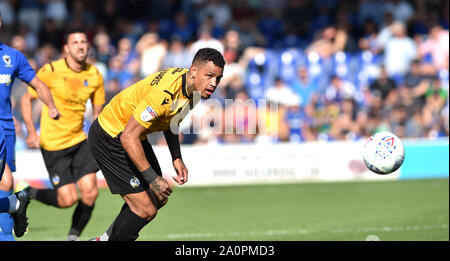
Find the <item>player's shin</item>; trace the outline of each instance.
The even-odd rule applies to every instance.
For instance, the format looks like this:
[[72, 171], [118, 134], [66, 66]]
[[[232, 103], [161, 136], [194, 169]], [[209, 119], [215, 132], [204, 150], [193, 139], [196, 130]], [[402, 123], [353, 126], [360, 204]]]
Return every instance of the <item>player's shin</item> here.
[[139, 231], [150, 222], [145, 219], [140, 217], [131, 211], [131, 210], [125, 202], [121, 211], [115, 220], [112, 226], [112, 231], [108, 241], [135, 241], [139, 235]]
[[30, 188], [30, 191], [32, 198], [37, 200], [47, 205], [56, 206], [54, 207], [59, 207], [57, 199], [57, 191], [54, 189], [42, 189]]
[[67, 238], [67, 241], [76, 241], [86, 226], [91, 217], [92, 213], [93, 210], [95, 205], [89, 206], [84, 203], [80, 200], [79, 200], [78, 204], [74, 212], [72, 219], [72, 225]]

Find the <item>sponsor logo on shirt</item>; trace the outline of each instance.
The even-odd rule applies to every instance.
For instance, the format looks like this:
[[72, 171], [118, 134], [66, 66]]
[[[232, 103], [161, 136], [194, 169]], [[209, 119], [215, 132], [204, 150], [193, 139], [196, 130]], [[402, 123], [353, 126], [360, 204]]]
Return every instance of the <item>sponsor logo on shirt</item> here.
[[9, 84], [11, 81], [11, 75], [9, 74], [0, 74], [0, 84]]
[[154, 118], [158, 116], [156, 112], [155, 112], [151, 106], [147, 106], [146, 110], [143, 111], [140, 116], [142, 121], [149, 121]]

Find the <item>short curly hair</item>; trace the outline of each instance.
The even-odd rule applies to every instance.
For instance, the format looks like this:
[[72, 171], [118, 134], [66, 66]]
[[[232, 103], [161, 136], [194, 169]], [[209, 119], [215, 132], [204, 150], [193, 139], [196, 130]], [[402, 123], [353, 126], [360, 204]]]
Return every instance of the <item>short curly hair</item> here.
[[215, 49], [211, 48], [203, 48], [199, 50], [198, 50], [194, 57], [192, 64], [205, 63], [203, 62], [211, 61], [217, 66], [223, 69], [225, 65], [225, 61], [223, 56], [220, 52]]

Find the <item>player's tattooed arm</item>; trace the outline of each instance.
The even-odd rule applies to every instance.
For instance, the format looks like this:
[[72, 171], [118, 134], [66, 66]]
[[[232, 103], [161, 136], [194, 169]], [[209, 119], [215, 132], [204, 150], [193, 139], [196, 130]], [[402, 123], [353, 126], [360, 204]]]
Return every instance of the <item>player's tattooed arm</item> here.
[[153, 182], [149, 183], [149, 187], [151, 191], [155, 194], [158, 199], [158, 200], [163, 201], [164, 199], [169, 197], [172, 191], [167, 181], [164, 179], [160, 177], [157, 177]]

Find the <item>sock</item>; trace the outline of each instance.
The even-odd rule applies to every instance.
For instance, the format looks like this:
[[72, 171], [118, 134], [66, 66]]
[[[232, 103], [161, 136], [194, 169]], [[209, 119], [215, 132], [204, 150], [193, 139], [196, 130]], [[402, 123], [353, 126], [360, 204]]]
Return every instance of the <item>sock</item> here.
[[109, 241], [134, 241], [139, 237], [139, 232], [145, 225], [150, 222], [146, 220], [133, 213], [127, 204], [125, 203], [121, 211], [114, 221], [112, 228], [112, 232], [109, 238]]
[[114, 221], [108, 228], [100, 237], [100, 241], [109, 241], [109, 238], [112, 233], [112, 229], [114, 225]]
[[8, 213], [12, 214], [16, 212], [16, 211], [19, 207], [20, 206], [20, 202], [15, 194], [8, 196], [7, 198], [9, 202], [10, 207], [9, 208]]
[[57, 200], [57, 191], [54, 189], [40, 189], [30, 188], [30, 191], [32, 198], [37, 200], [45, 204], [57, 207], [59, 208]]
[[69, 232], [69, 236], [74, 236], [78, 237], [81, 233], [87, 224], [90, 219], [93, 210], [95, 205], [89, 206], [84, 203], [80, 200], [79, 200], [76, 208], [73, 215], [72, 220], [72, 224], [71, 228]]
[[[14, 223], [13, 219], [9, 213], [0, 213], [0, 241], [15, 241], [14, 237], [12, 233]], [[5, 198], [9, 201], [8, 197], [12, 195], [12, 191], [4, 191], [0, 190], [0, 198]], [[10, 209], [8, 208], [7, 212]]]
[[9, 201], [8, 197], [2, 197], [4, 198], [0, 198], [0, 213], [4, 213], [9, 212], [10, 205], [10, 201]]

